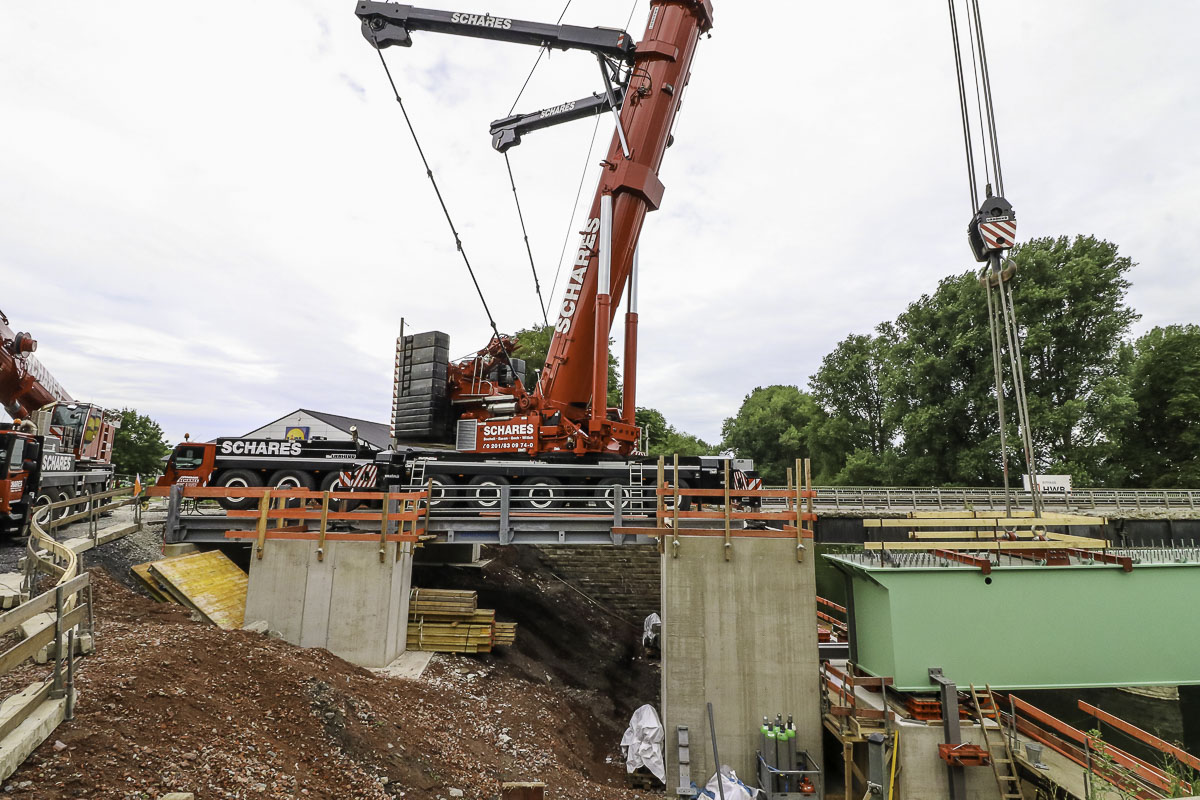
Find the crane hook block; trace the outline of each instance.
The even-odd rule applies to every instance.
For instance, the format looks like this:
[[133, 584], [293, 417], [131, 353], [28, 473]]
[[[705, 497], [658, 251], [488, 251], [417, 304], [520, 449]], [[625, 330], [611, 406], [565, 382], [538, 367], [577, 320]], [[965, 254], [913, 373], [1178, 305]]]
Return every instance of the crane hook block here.
[[987, 198], [973, 217], [968, 227], [968, 237], [975, 259], [980, 262], [987, 262], [991, 255], [1014, 247], [1017, 224], [1013, 207], [1004, 197], [997, 195]]

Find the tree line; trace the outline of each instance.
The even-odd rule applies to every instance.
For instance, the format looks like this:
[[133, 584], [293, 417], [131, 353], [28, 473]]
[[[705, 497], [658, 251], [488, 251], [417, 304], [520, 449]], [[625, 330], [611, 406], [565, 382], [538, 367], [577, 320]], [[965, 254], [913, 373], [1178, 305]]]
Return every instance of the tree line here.
[[[723, 422], [721, 448], [754, 458], [767, 483], [783, 482], [786, 467], [798, 457], [812, 458], [815, 481], [834, 485], [999, 485], [1002, 480], [999, 424], [985, 292], [974, 271], [942, 279], [934, 292], [921, 296], [894, 320], [881, 323], [869, 334], [848, 335], [826, 355], [804, 390], [794, 384], [759, 387], [747, 395], [737, 414]], [[1088, 236], [1035, 239], [1010, 251], [1017, 270], [1013, 284], [1038, 474], [1071, 474], [1076, 486], [1200, 487], [1200, 325], [1158, 327], [1133, 340], [1129, 330], [1139, 316], [1126, 302], [1133, 262], [1110, 243]], [[1012, 474], [1028, 472], [1011, 417], [1007, 426]], [[1006, 395], [1013, 385], [1005, 367]], [[1016, 400], [1007, 397], [1010, 418]]]

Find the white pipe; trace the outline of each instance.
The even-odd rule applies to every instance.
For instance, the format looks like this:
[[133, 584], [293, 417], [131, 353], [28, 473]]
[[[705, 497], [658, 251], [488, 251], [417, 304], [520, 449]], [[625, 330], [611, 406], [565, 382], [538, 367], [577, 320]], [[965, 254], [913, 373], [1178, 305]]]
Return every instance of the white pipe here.
[[597, 296], [610, 294], [612, 234], [612, 197], [609, 193], [601, 196], [600, 212], [599, 253], [599, 267], [597, 289]]
[[629, 289], [627, 301], [627, 311], [631, 313], [637, 313], [638, 309], [638, 288], [639, 266], [639, 250], [635, 248], [629, 282]]

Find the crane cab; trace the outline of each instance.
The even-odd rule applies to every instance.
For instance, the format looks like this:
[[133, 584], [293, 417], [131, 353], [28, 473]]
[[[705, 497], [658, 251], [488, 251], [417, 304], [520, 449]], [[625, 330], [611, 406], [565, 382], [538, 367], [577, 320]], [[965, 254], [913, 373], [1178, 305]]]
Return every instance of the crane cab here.
[[11, 536], [21, 532], [28, 520], [30, 499], [35, 496], [40, 476], [40, 443], [35, 435], [17, 430], [10, 424], [0, 424], [0, 535]]
[[120, 419], [91, 404], [55, 402], [38, 411], [38, 431], [46, 436], [58, 438], [61, 451], [73, 454], [76, 460], [103, 463], [110, 463], [116, 431], [120, 426]]
[[171, 486], [175, 485], [192, 486], [207, 486], [215, 467], [216, 445], [212, 443], [201, 443], [186, 441], [177, 445], [167, 459], [164, 473], [156, 480], [156, 486]]

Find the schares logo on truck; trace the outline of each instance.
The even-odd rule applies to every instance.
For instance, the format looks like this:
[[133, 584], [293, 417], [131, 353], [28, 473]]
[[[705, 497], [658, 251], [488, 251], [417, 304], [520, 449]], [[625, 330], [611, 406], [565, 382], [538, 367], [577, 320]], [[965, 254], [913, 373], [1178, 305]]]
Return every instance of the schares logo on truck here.
[[222, 455], [290, 456], [300, 456], [302, 447], [301, 442], [294, 440], [227, 440], [220, 443], [220, 451]]

